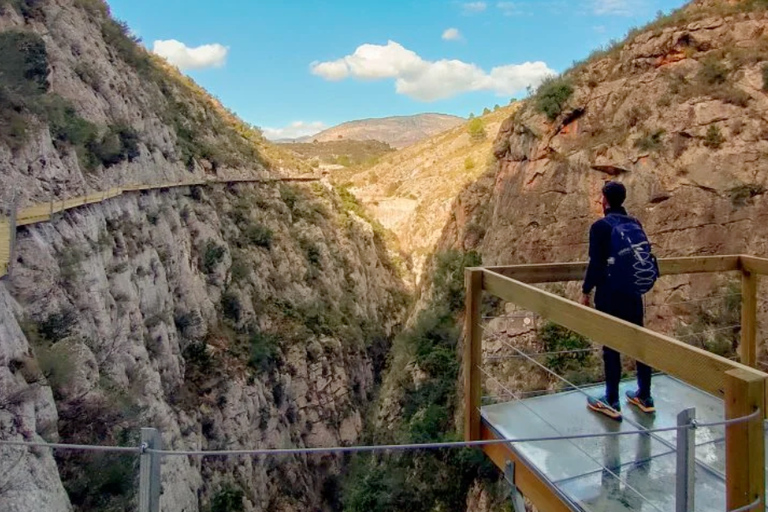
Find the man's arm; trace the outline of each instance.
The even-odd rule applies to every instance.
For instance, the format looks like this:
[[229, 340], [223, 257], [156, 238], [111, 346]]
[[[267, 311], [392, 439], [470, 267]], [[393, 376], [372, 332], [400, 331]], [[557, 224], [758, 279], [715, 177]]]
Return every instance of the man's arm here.
[[610, 238], [610, 232], [606, 232], [606, 228], [610, 230], [610, 226], [603, 222], [595, 222], [590, 229], [589, 256], [589, 262], [582, 290], [583, 294], [582, 303], [589, 306], [589, 296], [594, 288], [597, 286], [604, 277], [607, 265], [608, 253], [610, 249], [606, 244], [606, 233]]

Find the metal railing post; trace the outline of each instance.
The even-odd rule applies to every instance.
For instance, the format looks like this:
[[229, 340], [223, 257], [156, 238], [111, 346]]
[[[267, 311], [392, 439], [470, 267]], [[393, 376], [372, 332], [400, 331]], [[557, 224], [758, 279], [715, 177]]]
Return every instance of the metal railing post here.
[[140, 465], [139, 512], [160, 512], [159, 502], [161, 486], [161, 456], [155, 453], [147, 452], [147, 450], [158, 450], [162, 449], [162, 443], [160, 434], [158, 430], [153, 428], [141, 428], [141, 434], [142, 452], [140, 458]]
[[676, 478], [676, 512], [694, 512], [695, 468], [695, 433], [693, 428], [695, 420], [695, 408], [689, 408], [679, 413], [677, 417], [677, 425], [682, 428], [677, 430], [677, 455]]

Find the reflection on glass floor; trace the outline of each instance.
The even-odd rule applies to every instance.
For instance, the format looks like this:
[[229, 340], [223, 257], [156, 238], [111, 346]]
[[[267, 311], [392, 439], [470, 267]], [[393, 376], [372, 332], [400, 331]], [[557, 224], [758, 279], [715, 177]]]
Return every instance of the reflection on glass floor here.
[[[577, 510], [601, 512], [614, 511], [675, 511], [676, 456], [675, 451], [676, 431], [648, 435], [634, 435], [518, 444], [513, 448], [524, 458]], [[500, 437], [512, 439], [519, 438], [664, 428], [676, 426], [678, 412], [694, 406], [699, 423], [718, 422], [724, 419], [724, 408], [721, 400], [673, 378], [661, 375], [654, 377], [653, 390], [657, 411], [656, 415], [645, 415], [623, 401], [624, 422], [618, 423], [587, 410], [584, 395], [577, 391], [559, 393], [513, 402], [484, 406], [481, 411], [484, 422]], [[697, 457], [695, 497], [695, 511], [721, 511], [725, 509], [725, 469], [724, 427], [696, 429]], [[602, 385], [584, 389], [597, 397], [603, 393]], [[633, 380], [622, 383], [621, 395], [635, 386]]]

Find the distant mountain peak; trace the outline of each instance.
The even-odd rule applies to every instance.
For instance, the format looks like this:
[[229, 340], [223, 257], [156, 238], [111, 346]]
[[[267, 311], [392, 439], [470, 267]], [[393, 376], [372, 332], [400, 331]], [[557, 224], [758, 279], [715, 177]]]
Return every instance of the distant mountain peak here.
[[298, 142], [310, 142], [314, 141], [323, 142], [343, 140], [377, 140], [388, 144], [395, 148], [402, 148], [450, 129], [464, 122], [463, 118], [446, 114], [432, 113], [426, 113], [410, 116], [394, 116], [382, 118], [371, 118], [346, 122], [323, 131], [315, 135], [297, 139]]

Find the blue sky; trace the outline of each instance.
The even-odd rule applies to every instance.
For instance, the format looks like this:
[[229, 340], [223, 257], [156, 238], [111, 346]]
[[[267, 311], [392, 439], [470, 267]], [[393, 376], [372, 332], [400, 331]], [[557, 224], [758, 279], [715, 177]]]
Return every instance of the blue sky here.
[[109, 0], [114, 15], [128, 23], [148, 47], [173, 62], [245, 120], [264, 129], [271, 138], [297, 136], [353, 119], [435, 112], [464, 116], [525, 95], [525, 85], [536, 85], [546, 73], [560, 72], [598, 47], [625, 34], [629, 28], [649, 22], [659, 10], [668, 11], [686, 3], [682, 0], [527, 0], [505, 1], [401, 0], [376, 1], [259, 0]]

